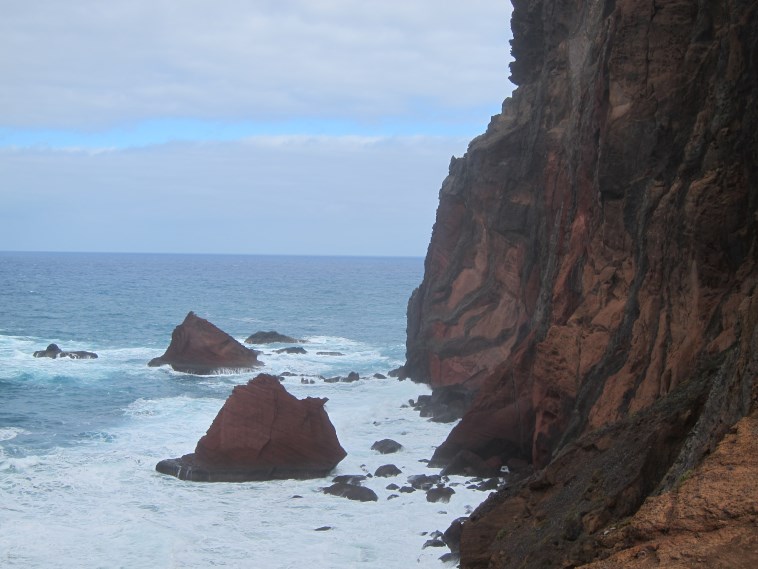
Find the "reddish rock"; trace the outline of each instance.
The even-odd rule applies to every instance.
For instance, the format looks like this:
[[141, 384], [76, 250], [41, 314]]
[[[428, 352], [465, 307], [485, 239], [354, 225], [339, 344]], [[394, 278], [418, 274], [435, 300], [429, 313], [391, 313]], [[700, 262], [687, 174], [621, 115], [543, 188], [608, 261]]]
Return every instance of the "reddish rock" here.
[[[626, 0], [593, 2], [514, 1], [512, 79], [518, 86], [484, 134], [471, 142], [464, 158], [454, 159], [443, 185], [422, 283], [409, 300], [406, 374], [437, 389], [456, 386], [475, 393], [469, 411], [437, 453], [451, 458], [466, 448], [485, 458], [519, 456], [542, 468], [565, 442], [644, 409], [735, 351], [749, 358], [742, 343], [753, 331], [743, 326], [758, 280], [756, 267], [758, 184], [758, 79], [754, 63], [758, 15], [753, 4], [727, 0], [717, 2]], [[725, 373], [734, 378], [736, 368], [731, 362]]]
[[257, 360], [257, 352], [245, 347], [231, 336], [206, 320], [198, 317], [193, 312], [189, 312], [184, 321], [174, 329], [170, 345], [162, 356], [151, 360], [148, 365], [154, 367], [169, 365], [176, 371], [204, 375], [216, 373], [225, 370], [233, 370], [237, 371], [250, 370], [263, 364]]
[[[755, 3], [735, 0], [611, 0], [603, 1], [513, 0], [512, 80], [518, 87], [483, 135], [472, 141], [464, 158], [453, 160], [442, 190], [422, 283], [409, 300], [406, 373], [414, 380], [429, 382], [435, 390], [454, 387], [472, 391], [471, 406], [433, 457], [440, 466], [467, 450], [486, 461], [524, 459], [540, 470], [532, 480], [502, 491], [480, 507], [463, 527], [461, 567], [568, 567], [597, 561], [597, 538], [639, 509], [647, 497], [668, 492], [712, 451], [730, 427], [755, 406], [755, 379], [758, 368], [758, 101], [758, 9]], [[747, 552], [750, 545], [742, 536], [717, 547]], [[645, 566], [665, 566], [650, 549]], [[723, 485], [729, 485], [729, 469], [723, 470]], [[716, 546], [703, 560], [716, 559]]]
[[236, 386], [205, 435], [199, 441], [194, 453], [179, 458], [161, 461], [155, 468], [160, 472], [195, 481], [239, 481], [293, 478], [302, 479], [326, 476], [346, 455], [338, 440], [335, 430], [324, 408], [327, 399], [310, 397], [299, 400], [287, 392], [275, 376], [261, 374], [244, 385]]

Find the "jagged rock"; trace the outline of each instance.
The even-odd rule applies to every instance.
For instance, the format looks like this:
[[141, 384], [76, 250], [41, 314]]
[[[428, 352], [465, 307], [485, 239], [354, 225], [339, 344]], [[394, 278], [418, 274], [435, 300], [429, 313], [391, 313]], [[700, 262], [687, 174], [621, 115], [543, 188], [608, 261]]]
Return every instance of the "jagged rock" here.
[[378, 501], [378, 497], [374, 491], [368, 488], [362, 486], [339, 482], [323, 489], [323, 492], [327, 494], [343, 497], [353, 500], [365, 502], [368, 501]]
[[337, 439], [336, 432], [324, 409], [325, 398], [307, 398], [299, 400], [287, 392], [275, 376], [261, 374], [244, 385], [236, 386], [213, 422], [206, 435], [200, 439], [194, 453], [179, 458], [160, 461], [156, 467], [159, 472], [194, 481], [239, 481], [293, 478], [301, 479], [324, 477], [347, 455]]
[[373, 476], [382, 477], [389, 477], [396, 476], [402, 473], [402, 472], [398, 467], [393, 464], [386, 464], [388, 465], [383, 465], [377, 468]]
[[306, 354], [308, 353], [304, 348], [300, 347], [289, 347], [275, 350], [274, 349], [274, 353], [280, 354], [284, 353], [289, 354]]
[[33, 357], [45, 357], [53, 359], [59, 358], [82, 359], [95, 359], [99, 357], [96, 353], [87, 351], [63, 351], [54, 343], [49, 345], [45, 350], [37, 351], [33, 352]]
[[408, 477], [408, 481], [413, 488], [420, 490], [428, 490], [441, 481], [441, 476], [437, 475], [430, 475], [420, 474], [418, 475], [412, 475]]
[[455, 519], [443, 534], [442, 538], [453, 554], [458, 554], [460, 549], [460, 543], [462, 532], [463, 523], [468, 519], [465, 517], [460, 517]]
[[[443, 186], [422, 282], [409, 301], [406, 373], [415, 380], [470, 390], [474, 401], [435, 454], [434, 461], [445, 465], [463, 450], [508, 464], [515, 458], [531, 463], [539, 472], [496, 491], [463, 523], [460, 547], [462, 568], [625, 567], [757, 566], [755, 542], [756, 452], [743, 437], [729, 435], [729, 427], [756, 407], [758, 356], [758, 158], [758, 67], [754, 64], [758, 37], [758, 12], [753, 2], [715, 0], [567, 2], [514, 0], [511, 80], [519, 86], [463, 158], [453, 160]], [[724, 448], [746, 444], [731, 456]]]
[[197, 316], [190, 311], [182, 323], [174, 329], [170, 345], [162, 356], [152, 359], [148, 364], [151, 368], [169, 364], [175, 371], [203, 375], [211, 374], [226, 370], [242, 371], [253, 369], [263, 364], [257, 359], [257, 352], [246, 348], [231, 336], [208, 321]]
[[378, 441], [377, 441], [372, 445], [371, 449], [379, 452], [382, 454], [389, 454], [397, 452], [403, 448], [401, 444], [391, 439], [383, 439]]
[[303, 343], [303, 340], [293, 338], [279, 333], [275, 331], [258, 331], [248, 337], [244, 342], [248, 344], [260, 344], [283, 343]]
[[347, 383], [358, 381], [360, 378], [359, 374], [355, 372], [350, 372], [347, 377], [342, 378], [341, 381], [344, 382], [349, 382]]

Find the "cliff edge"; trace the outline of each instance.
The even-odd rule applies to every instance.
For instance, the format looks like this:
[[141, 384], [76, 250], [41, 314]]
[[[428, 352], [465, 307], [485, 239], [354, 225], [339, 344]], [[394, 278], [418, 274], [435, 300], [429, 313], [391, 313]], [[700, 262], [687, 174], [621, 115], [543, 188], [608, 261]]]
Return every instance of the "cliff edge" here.
[[[460, 452], [474, 452], [491, 465], [518, 458], [527, 460], [540, 472], [481, 507], [464, 526], [461, 548], [463, 567], [506, 567], [499, 554], [513, 525], [503, 520], [541, 493], [566, 507], [553, 547], [563, 552], [550, 567], [591, 562], [597, 550], [584, 541], [634, 513], [648, 497], [672, 491], [685, 474], [695, 471], [737, 421], [749, 414], [756, 401], [755, 375], [758, 364], [756, 235], [758, 206], [758, 2], [734, 0], [608, 0], [602, 1], [514, 0], [511, 81], [518, 86], [483, 135], [472, 141], [464, 158], [453, 159], [442, 190], [422, 283], [409, 300], [406, 375], [431, 384], [436, 392], [466, 391], [473, 402], [432, 459], [437, 465], [448, 465]], [[508, 567], [532, 566], [526, 547], [545, 548], [547, 536], [534, 531], [544, 520], [532, 520], [521, 557], [510, 557]], [[588, 506], [566, 475], [567, 469], [594, 498]]]

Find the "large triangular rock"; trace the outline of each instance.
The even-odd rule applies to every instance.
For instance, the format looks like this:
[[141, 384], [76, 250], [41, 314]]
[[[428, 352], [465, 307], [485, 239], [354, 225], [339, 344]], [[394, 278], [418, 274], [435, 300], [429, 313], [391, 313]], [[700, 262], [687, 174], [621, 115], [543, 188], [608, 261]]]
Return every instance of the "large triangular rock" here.
[[155, 470], [182, 479], [196, 481], [244, 481], [294, 478], [300, 479], [324, 477], [347, 455], [338, 440], [335, 429], [324, 408], [327, 399], [310, 397], [300, 400], [287, 392], [275, 376], [261, 374], [244, 385], [236, 386], [205, 435], [198, 442], [195, 453], [159, 462]]
[[175, 371], [204, 375], [216, 373], [225, 370], [248, 371], [263, 364], [257, 360], [257, 352], [247, 348], [231, 336], [208, 321], [197, 316], [193, 312], [189, 312], [184, 321], [174, 329], [170, 345], [162, 356], [151, 360], [148, 365], [152, 367], [170, 364]]

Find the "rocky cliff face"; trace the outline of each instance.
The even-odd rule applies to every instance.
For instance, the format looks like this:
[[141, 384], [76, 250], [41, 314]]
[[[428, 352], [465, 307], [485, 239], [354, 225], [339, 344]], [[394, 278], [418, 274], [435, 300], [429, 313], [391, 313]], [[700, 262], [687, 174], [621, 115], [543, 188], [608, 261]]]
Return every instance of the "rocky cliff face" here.
[[[441, 391], [452, 388], [473, 393], [471, 407], [433, 458], [445, 465], [461, 451], [472, 451], [491, 463], [521, 456], [541, 469], [602, 429], [621, 429], [598, 448], [602, 455], [635, 428], [633, 418], [652, 412], [661, 425], [677, 417], [669, 436], [649, 434], [657, 455], [631, 468], [645, 483], [630, 480], [606, 492], [626, 498], [589, 523], [575, 511], [576, 528], [560, 539], [595, 533], [613, 519], [633, 513], [648, 494], [670, 488], [677, 476], [696, 465], [753, 403], [758, 315], [756, 233], [758, 196], [758, 2], [738, 0], [514, 0], [511, 79], [518, 87], [483, 135], [471, 142], [465, 157], [453, 160], [442, 190], [423, 280], [409, 302], [406, 374]], [[461, 552], [479, 551], [489, 564], [496, 535], [479, 531], [484, 542], [466, 549], [466, 530]]]

